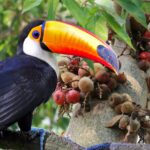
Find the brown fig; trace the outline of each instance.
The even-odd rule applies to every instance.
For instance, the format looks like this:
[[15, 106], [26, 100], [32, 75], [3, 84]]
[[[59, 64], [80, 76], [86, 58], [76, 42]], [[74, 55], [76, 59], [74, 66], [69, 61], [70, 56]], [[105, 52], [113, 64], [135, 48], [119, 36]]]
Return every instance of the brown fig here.
[[82, 68], [79, 68], [78, 73], [79, 76], [81, 77], [85, 76], [89, 76], [90, 74], [90, 70], [89, 66], [82, 66]]
[[116, 106], [115, 107], [114, 109], [117, 114], [121, 114], [122, 112], [121, 113], [121, 108], [122, 104], [120, 104]]
[[122, 100], [123, 102], [128, 101], [132, 102], [132, 99], [130, 95], [126, 93], [124, 93], [120, 96], [122, 96]]
[[61, 74], [61, 78], [64, 83], [67, 83], [72, 81], [74, 79], [72, 78], [76, 76], [76, 75], [70, 72], [65, 72]]
[[99, 96], [100, 100], [101, 98], [105, 99], [110, 95], [111, 91], [106, 84], [100, 84], [99, 89], [100, 87]]
[[119, 104], [120, 104], [122, 103], [122, 99], [121, 94], [117, 93], [112, 93], [109, 98], [108, 101], [110, 106], [113, 108]]
[[121, 111], [124, 115], [124, 113], [127, 114], [131, 114], [134, 110], [134, 105], [131, 103], [133, 102], [127, 101], [123, 103], [121, 107]]
[[124, 71], [123, 73], [119, 73], [117, 77], [117, 81], [122, 84], [124, 84], [127, 80], [127, 78], [125, 74], [124, 75]]
[[80, 78], [79, 76], [75, 76], [72, 78], [72, 82], [71, 85], [73, 89], [74, 87], [74, 89], [78, 88], [78, 85]]
[[63, 59], [62, 59], [58, 61], [58, 66], [67, 66], [69, 62], [67, 61], [69, 60]]
[[110, 78], [109, 83], [108, 81], [107, 85], [112, 92], [115, 88], [117, 88], [118, 85], [116, 80], [114, 78]]
[[99, 80], [99, 83], [103, 84], [104, 82], [104, 84], [107, 83], [110, 79], [110, 74], [107, 72], [103, 70], [100, 71], [95, 74], [95, 78], [98, 82]]
[[149, 62], [145, 60], [140, 60], [138, 64], [139, 68], [144, 71], [148, 71], [147, 70], [150, 66]]
[[88, 77], [82, 77], [79, 81], [79, 85], [78, 83], [79, 89], [82, 91], [80, 92], [87, 93], [93, 91], [94, 87], [93, 81]]

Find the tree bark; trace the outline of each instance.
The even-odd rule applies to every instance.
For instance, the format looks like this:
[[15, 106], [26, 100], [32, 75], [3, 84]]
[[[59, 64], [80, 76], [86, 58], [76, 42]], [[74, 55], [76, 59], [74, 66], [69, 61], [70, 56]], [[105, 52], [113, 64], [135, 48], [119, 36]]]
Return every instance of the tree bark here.
[[[66, 136], [68, 136], [74, 141], [80, 145], [85, 146], [85, 147], [99, 143], [112, 142], [117, 142], [122, 141], [126, 133], [126, 132], [122, 131], [119, 129], [114, 129], [106, 128], [105, 125], [106, 121], [110, 120], [115, 114], [114, 110], [112, 110], [108, 105], [106, 100], [98, 104], [95, 103], [95, 104], [91, 111], [83, 116], [76, 117], [73, 115], [66, 133]], [[146, 83], [145, 79], [146, 75], [143, 71], [138, 68], [136, 60], [134, 59], [129, 55], [127, 56], [122, 56], [118, 59], [121, 61], [121, 68], [120, 72], [124, 72], [127, 76], [128, 82], [124, 85], [120, 85], [118, 89], [114, 92], [124, 93], [128, 93], [136, 103], [141, 104], [143, 108], [144, 107], [146, 106], [147, 98], [147, 94], [148, 92]], [[118, 56], [126, 47], [126, 53], [127, 53], [131, 50], [124, 43], [118, 40], [116, 40], [113, 46], [113, 48], [116, 52]], [[133, 136], [130, 141], [131, 143], [135, 143], [137, 140], [137, 135], [133, 135]], [[75, 111], [78, 109], [76, 106]]]
[[[2, 138], [0, 138], [0, 148], [5, 149], [25, 150], [40, 150], [40, 140], [39, 136], [34, 139], [35, 140], [29, 141], [19, 132], [5, 131]], [[77, 144], [66, 138], [60, 137], [54, 133], [53, 132], [49, 133], [47, 132], [45, 136], [44, 141], [43, 149], [46, 150], [81, 150], [85, 149], [85, 148]]]
[[[39, 137], [36, 138], [32, 141], [26, 141], [23, 136], [19, 133], [18, 132], [6, 131], [3, 138], [1, 139], [0, 140], [0, 149], [4, 149], [19, 150], [40, 150], [40, 141]], [[57, 136], [56, 134], [52, 133], [47, 133], [45, 137], [43, 150], [87, 150], [87, 148], [80, 146], [69, 140], [65, 138]], [[106, 148], [109, 150], [149, 150], [150, 148], [150, 146], [147, 144], [135, 144], [117, 143], [112, 143], [110, 144], [108, 143], [106, 144], [98, 145], [100, 150], [106, 150]], [[91, 148], [95, 147], [94, 145], [93, 147], [89, 147]], [[105, 145], [105, 149], [104, 146]], [[93, 148], [92, 150], [94, 150]], [[106, 146], [107, 145], [107, 148]]]

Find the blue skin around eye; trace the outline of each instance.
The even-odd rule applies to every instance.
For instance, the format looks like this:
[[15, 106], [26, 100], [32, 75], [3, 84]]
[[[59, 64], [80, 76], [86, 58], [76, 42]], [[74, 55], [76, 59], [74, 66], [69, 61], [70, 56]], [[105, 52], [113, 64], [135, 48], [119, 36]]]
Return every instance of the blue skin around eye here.
[[119, 63], [117, 58], [114, 52], [113, 51], [108, 49], [102, 45], [100, 45], [97, 47], [97, 51], [100, 57], [101, 57], [106, 61], [112, 65], [118, 72], [119, 70]]

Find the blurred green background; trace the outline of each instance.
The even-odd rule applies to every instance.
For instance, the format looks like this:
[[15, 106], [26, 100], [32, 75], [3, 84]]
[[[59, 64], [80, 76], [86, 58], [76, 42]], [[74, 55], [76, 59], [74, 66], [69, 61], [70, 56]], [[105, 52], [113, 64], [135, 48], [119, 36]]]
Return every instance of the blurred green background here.
[[[108, 40], [108, 34], [110, 30], [114, 32], [114, 36], [122, 40], [126, 43], [133, 49], [135, 49], [130, 37], [126, 29], [128, 15], [134, 17], [136, 21], [140, 23], [143, 27], [147, 28], [147, 24], [146, 20], [145, 15], [150, 13], [150, 3], [142, 0], [115, 0], [115, 3], [111, 0], [0, 0], [0, 60], [3, 60], [7, 57], [12, 57], [16, 52], [17, 46], [18, 36], [24, 26], [29, 22], [36, 19], [46, 19], [44, 20], [52, 19], [56, 19], [70, 22], [81, 26], [100, 36], [104, 41]], [[37, 108], [34, 114], [33, 126], [46, 128], [47, 129], [51, 129], [57, 133], [60, 134], [66, 129], [70, 119], [66, 116], [62, 118], [58, 118], [58, 110], [56, 104], [51, 100]], [[116, 6], [119, 7], [119, 11], [116, 11]], [[11, 127], [16, 128], [16, 125]]]

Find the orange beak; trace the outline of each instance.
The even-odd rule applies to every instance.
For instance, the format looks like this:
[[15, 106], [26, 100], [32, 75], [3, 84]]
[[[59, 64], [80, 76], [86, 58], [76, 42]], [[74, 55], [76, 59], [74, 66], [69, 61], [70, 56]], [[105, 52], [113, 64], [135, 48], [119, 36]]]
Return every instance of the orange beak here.
[[98, 62], [102, 64], [116, 73], [118, 73], [119, 67], [118, 59], [117, 58], [115, 53], [109, 45], [108, 45], [95, 35], [84, 29], [70, 24], [58, 21], [46, 21], [42, 26], [43, 35], [42, 40], [41, 42], [45, 44], [48, 48], [50, 50], [55, 53], [65, 54], [78, 56], [90, 59], [91, 60]]

